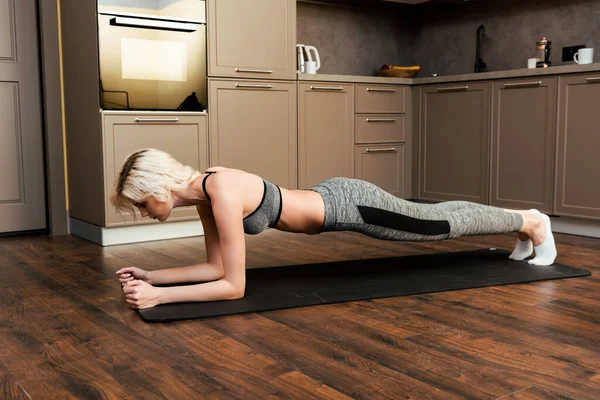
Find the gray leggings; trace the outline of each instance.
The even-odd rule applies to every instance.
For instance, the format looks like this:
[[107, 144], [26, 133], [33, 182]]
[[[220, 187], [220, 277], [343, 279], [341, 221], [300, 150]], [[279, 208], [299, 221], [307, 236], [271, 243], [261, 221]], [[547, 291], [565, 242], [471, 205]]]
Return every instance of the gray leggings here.
[[359, 232], [378, 239], [402, 241], [432, 241], [449, 239], [469, 235], [486, 235], [520, 231], [523, 224], [523, 218], [520, 214], [507, 212], [500, 208], [464, 201], [451, 201], [434, 204], [416, 203], [399, 198], [371, 183], [357, 179], [345, 178], [330, 178], [308, 189], [322, 195], [325, 205], [325, 221], [322, 231], [352, 231]]

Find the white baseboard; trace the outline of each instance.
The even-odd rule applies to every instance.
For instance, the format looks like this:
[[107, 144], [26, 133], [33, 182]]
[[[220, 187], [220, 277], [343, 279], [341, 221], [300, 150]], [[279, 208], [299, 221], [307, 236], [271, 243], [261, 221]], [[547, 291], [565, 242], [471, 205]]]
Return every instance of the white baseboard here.
[[[107, 228], [94, 225], [74, 218], [70, 218], [70, 233], [103, 246], [169, 239], [197, 236], [205, 235], [200, 220], [143, 225], [137, 225]], [[551, 218], [553, 232], [596, 238], [600, 238], [600, 221], [579, 219], [566, 217]]]
[[551, 218], [552, 230], [554, 232], [590, 237], [595, 238], [600, 238], [600, 221], [596, 220], [589, 220], [566, 217], [560, 217], [558, 218]]
[[204, 235], [202, 223], [198, 220], [154, 224], [134, 225], [108, 228], [99, 226], [70, 217], [70, 233], [103, 246], [169, 239], [197, 236]]

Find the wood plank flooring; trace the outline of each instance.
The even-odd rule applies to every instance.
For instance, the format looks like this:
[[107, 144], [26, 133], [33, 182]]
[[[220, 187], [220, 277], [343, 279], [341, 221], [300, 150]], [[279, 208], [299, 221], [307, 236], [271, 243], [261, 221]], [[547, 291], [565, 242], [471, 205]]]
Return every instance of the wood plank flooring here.
[[[593, 272], [587, 277], [309, 307], [207, 319], [158, 324], [145, 323], [125, 302], [114, 271], [130, 264], [153, 270], [192, 264], [206, 260], [202, 237], [102, 247], [73, 236], [43, 236], [0, 239], [0, 399], [413, 399], [600, 399], [600, 240], [556, 234], [559, 262]], [[515, 235], [471, 237], [436, 243], [400, 243], [375, 240], [359, 234], [347, 232], [310, 236], [271, 231], [247, 238], [248, 268], [467, 250], [490, 247], [513, 249]]]

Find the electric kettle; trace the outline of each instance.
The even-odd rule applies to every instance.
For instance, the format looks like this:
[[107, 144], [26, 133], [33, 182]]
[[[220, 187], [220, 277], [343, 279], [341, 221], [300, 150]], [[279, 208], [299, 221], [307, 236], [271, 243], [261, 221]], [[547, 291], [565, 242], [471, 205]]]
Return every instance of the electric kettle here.
[[319, 55], [318, 50], [314, 46], [299, 44], [297, 44], [297, 57], [298, 67], [297, 72], [306, 73], [306, 62], [316, 61], [316, 67], [315, 72], [320, 69], [321, 64]]

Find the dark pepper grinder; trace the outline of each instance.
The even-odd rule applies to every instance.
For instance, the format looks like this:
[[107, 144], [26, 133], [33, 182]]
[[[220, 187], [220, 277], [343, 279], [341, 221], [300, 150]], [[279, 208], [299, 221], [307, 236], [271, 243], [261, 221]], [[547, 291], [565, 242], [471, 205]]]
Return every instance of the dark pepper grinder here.
[[551, 66], [551, 46], [552, 42], [545, 37], [536, 42], [536, 58], [538, 59], [536, 67], [543, 68]]

